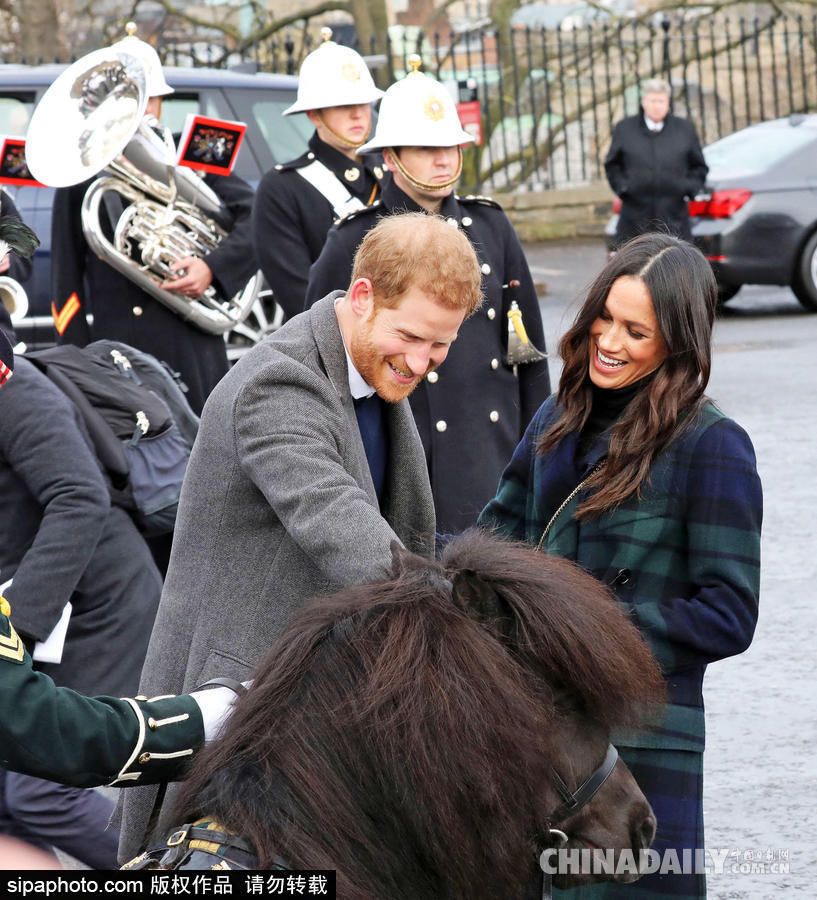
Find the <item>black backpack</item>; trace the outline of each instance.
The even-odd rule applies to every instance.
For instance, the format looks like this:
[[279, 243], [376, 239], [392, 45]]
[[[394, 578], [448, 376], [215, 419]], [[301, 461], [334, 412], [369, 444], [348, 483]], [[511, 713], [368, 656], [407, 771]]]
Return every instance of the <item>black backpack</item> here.
[[99, 460], [107, 476], [112, 502], [130, 512], [142, 532], [150, 537], [173, 531], [182, 483], [199, 422], [172, 372], [152, 356], [120, 342], [100, 340], [81, 348], [68, 344], [26, 354], [27, 358], [70, 398], [79, 411]]

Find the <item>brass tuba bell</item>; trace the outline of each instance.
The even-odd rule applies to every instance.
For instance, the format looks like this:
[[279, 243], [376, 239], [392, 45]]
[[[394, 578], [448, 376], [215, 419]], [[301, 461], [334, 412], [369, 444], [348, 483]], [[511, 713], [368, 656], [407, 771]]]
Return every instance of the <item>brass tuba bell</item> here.
[[25, 317], [28, 311], [28, 300], [27, 293], [19, 282], [9, 276], [0, 276], [0, 301], [7, 311], [14, 325]]
[[[30, 259], [40, 242], [35, 232], [16, 217], [2, 216], [0, 220], [0, 264], [5, 259], [9, 251], [13, 251], [23, 258]], [[0, 276], [0, 302], [8, 312], [13, 325], [26, 316], [29, 307], [27, 293], [19, 282], [9, 276]]]
[[[259, 271], [234, 298], [220, 296], [213, 284], [197, 299], [159, 287], [164, 280], [177, 277], [170, 265], [184, 256], [202, 257], [217, 247], [232, 225], [232, 217], [220, 199], [194, 171], [175, 165], [175, 148], [145, 118], [147, 100], [145, 64], [137, 55], [116, 46], [91, 52], [67, 68], [47, 90], [34, 111], [26, 138], [26, 162], [33, 176], [42, 183], [57, 188], [80, 183], [105, 171], [86, 191], [81, 211], [83, 231], [91, 250], [157, 300], [207, 333], [222, 334], [239, 325], [249, 314], [260, 290], [262, 277]], [[113, 241], [108, 239], [100, 225], [100, 207], [110, 191], [129, 201], [114, 227]]]

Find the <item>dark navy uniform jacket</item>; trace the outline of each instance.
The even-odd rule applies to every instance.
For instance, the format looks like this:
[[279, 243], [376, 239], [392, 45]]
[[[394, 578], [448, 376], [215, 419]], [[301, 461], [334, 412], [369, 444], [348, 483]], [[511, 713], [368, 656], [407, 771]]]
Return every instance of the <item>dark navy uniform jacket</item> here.
[[287, 320], [303, 310], [310, 267], [320, 255], [328, 232], [337, 218], [329, 201], [297, 172], [317, 159], [333, 172], [351, 194], [365, 204], [372, 203], [378, 192], [378, 175], [382, 178], [382, 157], [378, 154], [367, 155], [359, 166], [315, 135], [309, 140], [309, 150], [295, 160], [278, 166], [266, 173], [259, 184], [253, 209], [253, 233], [256, 257], [277, 302], [282, 308]]
[[0, 518], [0, 584], [14, 578], [4, 594], [14, 606], [17, 630], [32, 644], [49, 636], [69, 600], [73, 607], [61, 663], [37, 663], [60, 684], [87, 693], [129, 694], [136, 690], [162, 588], [161, 579], [143, 537], [125, 510], [111, 505], [108, 488], [77, 411], [69, 399], [25, 357], [15, 359], [14, 377], [0, 389], [0, 488], [4, 513]]
[[195, 700], [187, 694], [178, 697], [122, 699], [110, 697], [86, 697], [67, 688], [57, 687], [49, 677], [33, 670], [31, 659], [8, 617], [9, 606], [3, 600], [0, 604], [0, 768], [81, 787], [112, 783], [121, 786], [155, 783], [176, 778], [196, 750], [203, 745], [204, 733], [201, 712]]
[[[496, 202], [480, 197], [451, 195], [444, 200], [440, 214], [468, 234], [482, 265], [482, 289], [485, 299], [479, 310], [463, 324], [445, 362], [416, 388], [409, 399], [426, 453], [439, 533], [455, 533], [475, 524], [479, 512], [494, 495], [501, 475], [528, 423], [551, 390], [546, 360], [519, 366], [517, 375], [506, 362], [508, 327], [507, 313], [513, 299], [519, 304], [529, 339], [544, 352], [545, 342], [538, 299], [524, 254], [512, 224]], [[307, 297], [309, 305], [335, 288], [348, 289], [354, 253], [364, 236], [386, 214], [424, 211], [389, 179], [384, 184], [381, 201], [340, 221], [329, 233], [323, 253], [311, 269]], [[502, 289], [514, 278], [521, 283], [517, 289]]]
[[[94, 254], [85, 240], [80, 221], [81, 204], [90, 182], [56, 190], [52, 218], [52, 293], [59, 342], [83, 346], [92, 340], [107, 339], [121, 341], [153, 355], [180, 373], [189, 390], [186, 398], [198, 415], [209, 393], [228, 369], [224, 338], [220, 335], [211, 335], [185, 321]], [[251, 230], [252, 188], [236, 176], [209, 175], [204, 179], [226, 205], [234, 220], [232, 231], [205, 259], [213, 274], [214, 284], [231, 297], [244, 286], [257, 269], [252, 248]], [[107, 237], [111, 238], [110, 224], [103, 204], [100, 217]], [[81, 305], [72, 316], [74, 294]], [[89, 325], [85, 313], [93, 313], [93, 326]]]

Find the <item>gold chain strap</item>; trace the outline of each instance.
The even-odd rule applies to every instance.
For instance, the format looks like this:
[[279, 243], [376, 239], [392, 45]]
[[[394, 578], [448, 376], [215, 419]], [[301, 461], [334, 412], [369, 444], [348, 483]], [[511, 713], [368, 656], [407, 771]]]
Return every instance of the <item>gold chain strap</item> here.
[[540, 551], [543, 543], [555, 521], [571, 501], [580, 491], [591, 478], [601, 469], [604, 464], [604, 457], [594, 465], [589, 473], [571, 492], [557, 509], [549, 521], [544, 529], [535, 550]]

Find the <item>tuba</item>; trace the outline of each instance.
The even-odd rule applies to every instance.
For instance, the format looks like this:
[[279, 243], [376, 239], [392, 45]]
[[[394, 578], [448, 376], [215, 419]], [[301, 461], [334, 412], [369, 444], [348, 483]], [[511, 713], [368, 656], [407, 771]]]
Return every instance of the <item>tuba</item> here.
[[[69, 66], [42, 96], [29, 125], [26, 143], [26, 162], [34, 178], [51, 187], [66, 187], [100, 175], [85, 192], [81, 213], [83, 231], [90, 247], [100, 257], [173, 312], [208, 333], [223, 334], [239, 325], [249, 314], [261, 287], [261, 273], [256, 273], [239, 293], [230, 298], [220, 296], [213, 284], [197, 299], [159, 287], [164, 280], [179, 276], [169, 266], [185, 256], [203, 256], [216, 248], [232, 227], [232, 216], [218, 197], [195, 171], [175, 165], [175, 147], [154, 117], [144, 117], [147, 101], [145, 65], [136, 55], [115, 47], [94, 51]], [[108, 239], [100, 224], [100, 208], [104, 203], [113, 227], [113, 241]]]
[[14, 325], [26, 316], [28, 309], [28, 302], [27, 293], [19, 282], [9, 276], [0, 276], [0, 304], [5, 307]]

